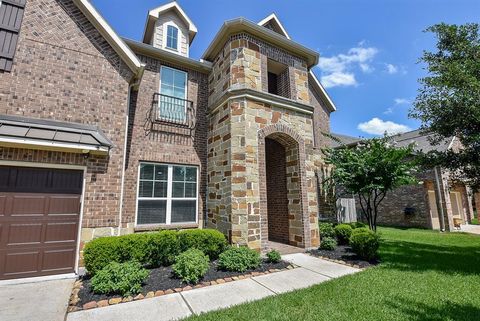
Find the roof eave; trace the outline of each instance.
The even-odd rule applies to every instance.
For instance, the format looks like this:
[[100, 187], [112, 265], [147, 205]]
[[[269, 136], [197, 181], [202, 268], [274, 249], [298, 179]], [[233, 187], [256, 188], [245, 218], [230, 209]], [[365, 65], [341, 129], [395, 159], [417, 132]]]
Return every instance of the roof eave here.
[[327, 106], [330, 110], [332, 112], [336, 111], [337, 109], [333, 101], [328, 94], [324, 87], [323, 87], [318, 79], [312, 70], [310, 70], [309, 74], [312, 78], [313, 80], [313, 84], [317, 89], [320, 94], [325, 98], [324, 101], [326, 102]]
[[217, 53], [221, 50], [221, 46], [227, 41], [228, 37], [233, 33], [243, 31], [247, 32], [260, 38], [276, 45], [305, 59], [307, 63], [307, 67], [310, 68], [318, 63], [319, 57], [318, 53], [291, 40], [288, 39], [282, 35], [250, 21], [244, 18], [238, 18], [224, 22], [222, 26], [205, 52], [202, 57], [202, 59], [213, 61]]

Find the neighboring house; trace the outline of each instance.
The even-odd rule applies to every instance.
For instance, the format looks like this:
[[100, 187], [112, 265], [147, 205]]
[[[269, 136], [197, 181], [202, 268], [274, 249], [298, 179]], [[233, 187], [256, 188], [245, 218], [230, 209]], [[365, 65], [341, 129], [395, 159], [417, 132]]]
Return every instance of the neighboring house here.
[[85, 243], [96, 237], [164, 229], [215, 228], [223, 232], [230, 242], [265, 251], [272, 241], [308, 248], [319, 245], [316, 169], [323, 164], [320, 149], [329, 143], [321, 133], [329, 131], [329, 116], [336, 108], [310, 69], [319, 61], [317, 53], [293, 41], [274, 14], [257, 24], [241, 18], [225, 22], [200, 60], [189, 59], [190, 46], [197, 33], [195, 25], [175, 1], [149, 11], [142, 41], [121, 39], [87, 0], [3, 0], [0, 7], [0, 279], [17, 278], [77, 272], [81, 262], [81, 250]]
[[[474, 203], [472, 190], [461, 182], [455, 182], [450, 179], [447, 169], [436, 167], [430, 170], [423, 171], [417, 175], [419, 183], [415, 185], [409, 185], [398, 188], [386, 195], [379, 208], [378, 224], [384, 225], [421, 227], [440, 230], [452, 230], [461, 223], [470, 223], [473, 216], [473, 209]], [[429, 138], [430, 134], [423, 134], [420, 129], [393, 136], [392, 140], [396, 146], [403, 147], [413, 143], [416, 151], [420, 152], [458, 150], [460, 143], [454, 136], [437, 145], [431, 145]], [[338, 142], [331, 141], [331, 146], [337, 148], [342, 145], [352, 146], [359, 143], [362, 139], [336, 134], [331, 134], [338, 139]], [[477, 205], [480, 200], [479, 193], [475, 194]], [[361, 207], [357, 206], [357, 210]]]

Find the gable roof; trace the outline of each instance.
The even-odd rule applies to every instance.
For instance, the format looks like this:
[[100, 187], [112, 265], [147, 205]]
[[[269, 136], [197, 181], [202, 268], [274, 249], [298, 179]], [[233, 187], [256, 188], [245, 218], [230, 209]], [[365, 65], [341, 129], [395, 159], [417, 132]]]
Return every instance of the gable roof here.
[[273, 13], [268, 16], [259, 22], [258, 25], [265, 27], [266, 26], [270, 23], [271, 23], [274, 28], [274, 31], [285, 36], [287, 39], [291, 39], [286, 30], [283, 26], [278, 18], [275, 14], [276, 13]]
[[[340, 134], [334, 133], [330, 133], [329, 142], [329, 146], [333, 148], [336, 148], [345, 145], [353, 145], [362, 140], [362, 138], [349, 136], [347, 135]], [[331, 136], [332, 137], [334, 138], [332, 140]]]
[[133, 52], [122, 40], [88, 0], [73, 0], [73, 2], [99, 32], [133, 72], [138, 77], [142, 76], [144, 66]]
[[184, 21], [188, 28], [189, 32], [189, 40], [190, 45], [197, 33], [197, 29], [192, 21], [186, 14], [180, 6], [175, 0], [153, 9], [148, 12], [147, 18], [144, 31], [143, 40], [144, 43], [148, 41], [148, 39], [152, 36], [155, 21], [156, 21], [161, 13], [166, 12], [170, 10], [174, 10], [180, 18]]

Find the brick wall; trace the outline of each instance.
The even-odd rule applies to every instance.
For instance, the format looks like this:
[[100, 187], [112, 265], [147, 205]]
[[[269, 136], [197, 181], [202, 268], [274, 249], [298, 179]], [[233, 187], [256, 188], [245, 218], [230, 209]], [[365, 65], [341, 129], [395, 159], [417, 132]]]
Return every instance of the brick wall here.
[[287, 188], [286, 163], [286, 154], [285, 147], [277, 141], [270, 139], [265, 139], [265, 157], [266, 165], [266, 176], [268, 223], [268, 236], [270, 240], [286, 243], [289, 244], [289, 216]]
[[26, 8], [12, 71], [8, 73], [0, 73], [0, 113], [30, 117], [82, 123], [99, 126], [114, 145], [109, 156], [91, 156], [87, 161], [80, 154], [8, 148], [0, 149], [0, 159], [46, 163], [84, 165], [87, 169], [84, 210], [82, 227], [118, 227], [121, 172], [124, 140], [125, 116], [127, 108], [128, 83], [133, 74], [116, 53], [70, 0], [39, 0], [27, 2]]

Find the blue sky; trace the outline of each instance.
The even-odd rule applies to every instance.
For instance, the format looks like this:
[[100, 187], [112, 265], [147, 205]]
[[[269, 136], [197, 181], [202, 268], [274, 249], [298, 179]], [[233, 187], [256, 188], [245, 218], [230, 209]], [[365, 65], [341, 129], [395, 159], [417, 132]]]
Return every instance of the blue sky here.
[[[354, 136], [370, 137], [388, 130], [392, 132], [418, 128], [419, 122], [408, 118], [407, 114], [418, 88], [417, 79], [423, 75], [422, 65], [416, 63], [424, 50], [432, 49], [435, 43], [432, 35], [421, 31], [431, 25], [440, 22], [460, 24], [480, 21], [480, 0], [288, 0], [214, 0], [210, 1], [188, 0], [178, 0], [179, 3], [198, 28], [198, 33], [190, 50], [190, 57], [199, 59], [224, 21], [241, 16], [256, 22], [275, 12], [293, 40], [319, 52], [321, 57], [319, 66], [313, 70], [321, 80], [338, 108], [331, 116], [331, 131]], [[104, 17], [121, 36], [141, 40], [147, 11], [167, 2], [158, 0], [91, 0]]]

